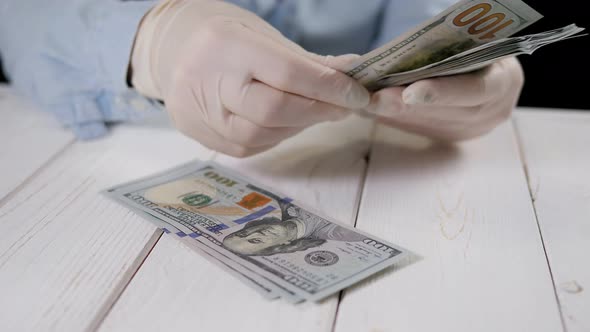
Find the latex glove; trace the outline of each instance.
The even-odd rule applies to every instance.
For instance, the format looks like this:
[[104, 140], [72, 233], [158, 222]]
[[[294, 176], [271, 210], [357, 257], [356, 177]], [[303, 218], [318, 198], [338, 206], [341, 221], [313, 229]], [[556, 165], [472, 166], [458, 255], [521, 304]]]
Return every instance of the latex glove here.
[[340, 119], [349, 114], [349, 110], [366, 107], [370, 100], [370, 93], [354, 80], [331, 67], [334, 63], [350, 61], [345, 58], [324, 57], [310, 53], [288, 40], [263, 20], [252, 13], [222, 1], [206, 0], [188, 0], [184, 1], [163, 1], [148, 13], [142, 22], [137, 35], [132, 57], [132, 83], [139, 92], [151, 97], [162, 99], [174, 124], [182, 133], [199, 141], [206, 146], [230, 155], [242, 157], [264, 151], [315, 123]]
[[364, 110], [378, 115], [379, 120], [384, 124], [404, 130], [444, 141], [454, 141], [470, 139], [480, 136], [490, 131], [502, 122], [510, 117], [512, 111], [516, 104], [524, 81], [522, 69], [518, 61], [514, 58], [508, 58], [495, 63], [480, 71], [467, 74], [429, 79], [416, 82], [405, 88], [397, 87], [381, 90], [374, 94], [370, 105]]

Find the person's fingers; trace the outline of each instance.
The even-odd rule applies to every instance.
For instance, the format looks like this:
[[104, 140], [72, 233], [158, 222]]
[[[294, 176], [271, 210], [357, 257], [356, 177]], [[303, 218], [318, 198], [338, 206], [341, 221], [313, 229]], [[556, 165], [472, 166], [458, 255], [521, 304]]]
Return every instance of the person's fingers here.
[[166, 104], [167, 111], [175, 127], [185, 135], [198, 141], [207, 147], [236, 157], [246, 157], [269, 149], [284, 139], [297, 133], [304, 128], [264, 128], [256, 125], [220, 107], [216, 112], [210, 113], [207, 109], [216, 101], [212, 100], [207, 101], [199, 99], [195, 89], [185, 85], [175, 86], [175, 98], [171, 98]]
[[342, 72], [322, 64], [298, 53], [270, 39], [242, 28], [242, 33], [249, 33], [249, 36], [241, 36], [237, 42], [240, 52], [240, 62], [251, 64], [251, 74], [254, 78], [280, 90], [305, 97], [348, 108], [355, 109], [362, 108], [368, 104], [370, 97], [369, 92], [360, 84]]
[[272, 128], [262, 127], [242, 117], [228, 111], [223, 121], [216, 121], [210, 124], [216, 132], [217, 132], [227, 140], [234, 143], [250, 148], [254, 148], [271, 145], [275, 145], [288, 138], [302, 131], [305, 127], [280, 127]]
[[[269, 128], [260, 126], [226, 109], [223, 104], [213, 106], [212, 104], [220, 102], [215, 100], [204, 101], [198, 98], [194, 88], [192, 89], [187, 89], [192, 96], [190, 104], [183, 104], [181, 109], [175, 111], [182, 123], [176, 126], [184, 132], [197, 131], [202, 127], [200, 122], [218, 134], [222, 140], [230, 142], [248, 148], [254, 148], [266, 146], [275, 145], [283, 140], [296, 134], [304, 129], [304, 127], [281, 127]], [[207, 111], [209, 109], [216, 109], [213, 112]], [[190, 129], [191, 123], [194, 128]]]
[[263, 145], [255, 147], [249, 147], [242, 144], [235, 143], [227, 139], [201, 121], [197, 116], [192, 119], [181, 119], [177, 116], [175, 114], [174, 110], [169, 110], [170, 117], [176, 128], [183, 134], [199, 142], [206, 147], [212, 150], [217, 151], [235, 157], [243, 158], [254, 155], [267, 150], [275, 146], [278, 143], [272, 143], [267, 145]]
[[464, 106], [474, 106], [481, 105], [500, 96], [504, 93], [507, 82], [509, 78], [503, 67], [496, 64], [494, 64], [486, 68], [476, 72], [466, 74], [435, 78], [418, 81], [412, 84], [405, 89], [402, 96], [404, 103], [414, 105], [441, 105]]
[[407, 121], [417, 123], [424, 123], [431, 122], [437, 125], [452, 124], [459, 127], [463, 124], [476, 125], [487, 122], [492, 122], [496, 125], [506, 119], [510, 114], [510, 112], [505, 112], [503, 107], [484, 107], [483, 105], [471, 106], [454, 106], [430, 104], [422, 104], [408, 105], [403, 102], [403, 95], [405, 91], [403, 87], [393, 87], [378, 91], [372, 97], [371, 103], [365, 110], [370, 113], [384, 117], [398, 119], [398, 121]]
[[486, 134], [498, 125], [509, 118], [511, 113], [504, 110], [509, 108], [492, 105], [472, 107], [406, 105], [404, 111], [387, 115], [383, 112], [377, 113], [379, 121], [384, 124], [404, 130], [436, 139], [448, 141], [456, 141], [469, 139]]
[[370, 103], [365, 109], [367, 112], [385, 117], [395, 117], [400, 115], [401, 113], [409, 111], [408, 106], [402, 100], [403, 87], [392, 87], [377, 91], [372, 95]]
[[428, 107], [406, 106], [406, 109], [411, 108], [411, 111], [406, 110], [393, 116], [385, 116], [381, 114], [377, 114], [378, 116], [385, 117], [398, 121], [399, 123], [416, 124], [422, 125], [426, 127], [438, 128], [442, 127], [456, 129], [460, 129], [466, 126], [476, 126], [483, 122], [486, 117], [483, 117], [479, 108], [471, 107], [458, 107], [450, 106]]
[[232, 112], [261, 126], [268, 127], [306, 127], [320, 122], [340, 120], [350, 114], [348, 110], [341, 107], [278, 90], [258, 81], [251, 81], [245, 84], [230, 78], [221, 83], [221, 94], [224, 106]]
[[329, 56], [323, 56], [311, 53], [308, 52], [313, 60], [318, 62], [326, 66], [345, 73], [352, 63], [360, 58], [360, 55], [356, 54], [347, 54], [336, 56], [327, 55]]
[[376, 114], [380, 123], [407, 131], [439, 140], [454, 141], [468, 139], [483, 134], [488, 131], [489, 124], [498, 122], [488, 120], [482, 114], [481, 108], [475, 107], [442, 106], [428, 105], [407, 105], [402, 102], [403, 87], [394, 87], [381, 90], [373, 95], [372, 102], [366, 110], [371, 113]]
[[487, 124], [483, 126], [476, 126], [461, 122], [457, 122], [441, 120], [435, 120], [429, 119], [425, 121], [418, 121], [414, 118], [394, 118], [378, 116], [377, 118], [380, 123], [409, 132], [428, 137], [433, 139], [452, 142], [471, 139], [487, 133], [493, 129], [496, 125]]

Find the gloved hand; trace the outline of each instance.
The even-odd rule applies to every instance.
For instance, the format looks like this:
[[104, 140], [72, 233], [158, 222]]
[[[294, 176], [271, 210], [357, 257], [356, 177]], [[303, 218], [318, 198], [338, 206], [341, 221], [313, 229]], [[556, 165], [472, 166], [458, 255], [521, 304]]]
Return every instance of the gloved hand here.
[[444, 141], [455, 141], [469, 139], [480, 136], [490, 131], [503, 121], [509, 118], [520, 94], [524, 79], [520, 63], [514, 58], [508, 58], [495, 63], [480, 71], [468, 74], [428, 79], [416, 82], [405, 88], [401, 87], [395, 87], [381, 90], [374, 94], [370, 104], [365, 110], [371, 113], [376, 114], [381, 122], [390, 126]]
[[252, 13], [222, 1], [208, 0], [172, 0], [159, 3], [144, 18], [138, 31], [131, 61], [132, 84], [141, 94], [163, 100], [174, 124], [182, 133], [199, 141], [206, 146], [230, 155], [243, 157], [266, 150], [311, 125], [320, 122], [340, 119], [348, 114], [349, 110], [366, 107], [370, 100], [370, 93], [354, 80], [331, 67], [336, 63], [350, 61], [345, 58], [324, 57], [310, 53], [288, 40], [262, 19]]

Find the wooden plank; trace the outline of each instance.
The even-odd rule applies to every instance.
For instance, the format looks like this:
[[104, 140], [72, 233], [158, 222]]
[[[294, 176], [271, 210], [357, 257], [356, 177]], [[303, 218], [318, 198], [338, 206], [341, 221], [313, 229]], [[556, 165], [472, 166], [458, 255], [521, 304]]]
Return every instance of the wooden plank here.
[[562, 317], [569, 332], [590, 331], [590, 267], [588, 256], [590, 246], [590, 112], [555, 112], [524, 110], [516, 115], [516, 123], [528, 172], [530, 188], [553, 277], [562, 312]]
[[76, 143], [40, 172], [0, 208], [0, 305], [0, 331], [77, 331], [94, 328], [118, 297], [161, 234], [151, 225], [98, 193], [109, 186], [157, 171], [197, 157], [208, 158], [212, 153], [170, 129], [138, 128], [117, 128], [110, 137], [86, 143]]
[[2, 199], [17, 187], [49, 160], [75, 140], [72, 134], [59, 126], [56, 120], [49, 114], [42, 112], [7, 86], [0, 84], [0, 206]]
[[[100, 331], [151, 331], [174, 330], [227, 331], [243, 331], [247, 330], [266, 331], [288, 330], [293, 331], [331, 331], [339, 297], [333, 296], [320, 304], [310, 303], [294, 305], [281, 301], [268, 301], [169, 236], [164, 236], [155, 248], [111, 312], [101, 327]], [[217, 157], [217, 161], [249, 177], [302, 201], [343, 222], [353, 224], [366, 165], [365, 157], [369, 146], [369, 135], [372, 125], [368, 120], [352, 118], [343, 122], [320, 125], [309, 129], [268, 152], [246, 160], [238, 160], [226, 157]]]
[[357, 223], [357, 227], [415, 251], [417, 255], [391, 273], [385, 273], [345, 292], [338, 311], [335, 331], [558, 331], [562, 329], [554, 293], [513, 132], [510, 124], [505, 124], [488, 136], [453, 147], [436, 146], [427, 141], [383, 127], [379, 128], [373, 150]]

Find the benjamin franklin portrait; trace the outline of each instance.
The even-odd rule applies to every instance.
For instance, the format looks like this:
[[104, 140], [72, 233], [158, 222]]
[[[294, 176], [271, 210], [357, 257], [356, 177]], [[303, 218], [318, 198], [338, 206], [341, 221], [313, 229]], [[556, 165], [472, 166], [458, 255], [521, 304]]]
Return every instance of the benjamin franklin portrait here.
[[366, 238], [365, 236], [328, 221], [292, 205], [285, 211], [283, 220], [275, 217], [269, 217], [249, 222], [245, 227], [226, 236], [222, 242], [225, 247], [235, 253], [246, 256], [268, 256], [280, 253], [290, 253], [320, 246], [328, 240], [337, 241], [347, 241], [352, 242], [361, 241]]

